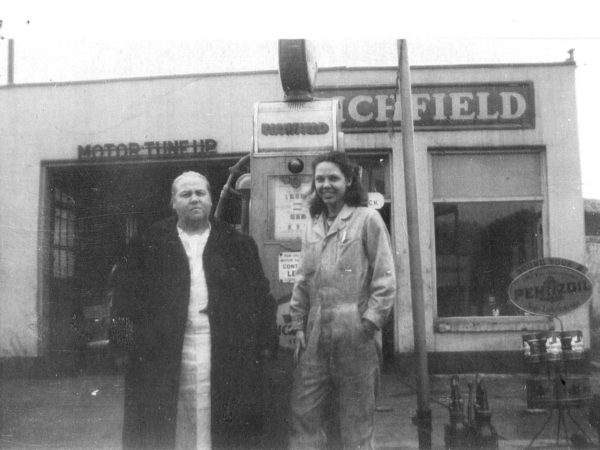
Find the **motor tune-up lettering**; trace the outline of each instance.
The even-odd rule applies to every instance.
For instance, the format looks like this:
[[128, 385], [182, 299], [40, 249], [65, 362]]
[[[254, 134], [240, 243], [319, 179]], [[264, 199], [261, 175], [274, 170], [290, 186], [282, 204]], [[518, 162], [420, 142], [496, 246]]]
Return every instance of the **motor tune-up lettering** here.
[[217, 152], [217, 140], [209, 139], [180, 140], [170, 141], [146, 141], [142, 143], [133, 142], [114, 144], [113, 143], [78, 145], [78, 159], [82, 160], [133, 159], [146, 159], [182, 157], [196, 157]]

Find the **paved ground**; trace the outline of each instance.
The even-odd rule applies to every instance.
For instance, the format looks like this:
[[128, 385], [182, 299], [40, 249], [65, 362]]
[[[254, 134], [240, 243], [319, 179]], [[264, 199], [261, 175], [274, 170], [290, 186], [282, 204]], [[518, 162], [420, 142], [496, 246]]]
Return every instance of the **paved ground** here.
[[[548, 411], [527, 411], [525, 386], [528, 374], [517, 375], [484, 375], [488, 391], [489, 405], [492, 411], [492, 424], [500, 437], [499, 442], [499, 449], [521, 449], [527, 447], [534, 436], [548, 418]], [[412, 388], [413, 380], [401, 378], [389, 373], [384, 376], [383, 390], [380, 405], [384, 411], [376, 413], [376, 444], [378, 449], [405, 449], [418, 448], [417, 428], [410, 423], [416, 409], [416, 394]], [[450, 376], [431, 376], [432, 444], [433, 448], [444, 449], [444, 426], [449, 423], [448, 409], [439, 403], [446, 405], [450, 403]], [[553, 416], [538, 438], [533, 444], [533, 448], [568, 448], [561, 428], [560, 446], [556, 446], [557, 412]], [[594, 442], [598, 442], [596, 432], [589, 426], [587, 418], [588, 408], [578, 408], [570, 411], [572, 416]], [[459, 376], [462, 395], [466, 405], [468, 395], [467, 383], [475, 381], [472, 373]], [[600, 376], [596, 374], [590, 377], [593, 392], [600, 392]], [[567, 414], [566, 419], [569, 436], [580, 432]]]
[[[0, 448], [55, 449], [120, 449], [123, 389], [123, 378], [121, 374], [88, 375], [35, 378], [13, 378], [1, 380], [0, 431]], [[535, 433], [548, 417], [547, 412], [532, 413], [527, 411], [525, 388], [527, 374], [513, 375], [485, 375], [492, 414], [492, 423], [501, 437], [499, 443], [499, 449], [525, 448]], [[405, 449], [418, 448], [417, 430], [410, 420], [416, 408], [416, 395], [413, 387], [415, 379], [401, 377], [394, 373], [385, 373], [383, 377], [382, 392], [376, 417], [376, 448], [381, 449]], [[442, 405], [449, 404], [450, 380], [449, 376], [431, 376], [432, 438], [433, 448], [444, 449], [444, 427], [449, 421], [448, 410]], [[562, 432], [559, 446], [555, 445], [557, 425], [556, 412], [535, 444], [534, 448], [568, 448]], [[599, 442], [596, 433], [588, 425], [586, 408], [572, 409], [572, 415], [594, 441]], [[274, 398], [272, 409], [276, 411], [281, 424], [285, 424], [285, 407], [280, 398]], [[459, 380], [465, 404], [468, 396], [467, 382], [475, 378], [471, 375], [462, 375]], [[592, 393], [600, 393], [600, 372], [594, 371], [590, 377]], [[273, 393], [280, 396], [287, 388], [288, 379], [280, 376]], [[567, 415], [568, 434], [580, 433]]]

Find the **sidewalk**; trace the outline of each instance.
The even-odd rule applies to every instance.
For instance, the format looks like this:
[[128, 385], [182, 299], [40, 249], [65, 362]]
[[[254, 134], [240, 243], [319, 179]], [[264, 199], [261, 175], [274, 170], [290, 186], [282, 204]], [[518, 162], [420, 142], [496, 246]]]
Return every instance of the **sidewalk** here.
[[46, 379], [28, 378], [0, 379], [0, 448], [17, 449], [121, 449], [121, 436], [123, 413], [123, 375], [89, 375]]
[[[488, 393], [488, 399], [492, 414], [491, 422], [500, 437], [499, 442], [499, 449], [525, 449], [548, 417], [548, 411], [527, 412], [525, 384], [528, 374], [507, 375], [503, 374], [483, 374]], [[388, 372], [384, 376], [382, 393], [376, 418], [376, 448], [381, 449], [418, 449], [417, 429], [410, 421], [416, 410], [416, 394], [412, 387], [416, 384], [414, 379], [402, 378]], [[450, 404], [450, 375], [432, 375], [430, 379], [432, 422], [432, 446], [436, 449], [444, 449], [444, 426], [449, 423], [449, 413], [445, 405]], [[557, 414], [555, 410], [552, 417], [543, 431], [533, 444], [533, 448], [569, 448], [564, 438], [564, 428], [561, 428], [560, 445], [556, 446]], [[584, 430], [594, 443], [598, 444], [598, 437], [595, 430], [588, 425], [588, 407], [571, 409], [571, 415]], [[465, 405], [465, 416], [468, 397], [468, 382], [474, 382], [475, 374], [459, 375], [461, 392]], [[592, 393], [600, 393], [600, 373], [594, 371], [590, 377]], [[566, 422], [569, 435], [580, 432], [566, 413]]]
[[[0, 448], [57, 449], [119, 449], [121, 441], [123, 385], [123, 375], [83, 375], [71, 377], [36, 379], [0, 379]], [[484, 375], [492, 417], [492, 423], [501, 437], [499, 443], [499, 449], [521, 449], [526, 447], [548, 416], [546, 412], [531, 413], [526, 411], [525, 382], [526, 374], [511, 375]], [[416, 410], [416, 394], [412, 388], [415, 379], [403, 378], [394, 373], [384, 373], [382, 390], [376, 414], [376, 449], [418, 449], [417, 429], [410, 421]], [[450, 375], [431, 376], [431, 406], [433, 423], [432, 442], [435, 449], [444, 449], [444, 427], [449, 421], [448, 410], [442, 405], [450, 402]], [[534, 445], [534, 448], [568, 448], [561, 432], [560, 446], [555, 446], [556, 432], [556, 412]], [[572, 415], [594, 441], [598, 443], [598, 437], [587, 421], [587, 408], [572, 409]], [[466, 405], [468, 394], [467, 382], [475, 380], [473, 375], [461, 375], [460, 379], [461, 393]], [[595, 369], [590, 378], [593, 393], [600, 393], [600, 373]], [[567, 425], [570, 435], [576, 432], [576, 427], [567, 415]]]

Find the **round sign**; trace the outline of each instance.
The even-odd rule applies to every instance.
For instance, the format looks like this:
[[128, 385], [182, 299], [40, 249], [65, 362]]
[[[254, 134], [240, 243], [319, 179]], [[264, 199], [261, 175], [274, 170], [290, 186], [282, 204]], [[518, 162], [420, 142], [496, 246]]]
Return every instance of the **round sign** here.
[[559, 265], [548, 264], [538, 266], [521, 273], [513, 279], [508, 289], [509, 297], [512, 303], [522, 310], [530, 313], [553, 316], [571, 311], [582, 305], [589, 300], [592, 294], [592, 282], [585, 274], [573, 268]]
[[381, 193], [377, 192], [369, 192], [368, 195], [368, 206], [371, 208], [376, 209], [380, 209], [384, 206], [385, 202], [384, 196]]
[[315, 84], [317, 73], [317, 63], [315, 58], [312, 43], [303, 39], [279, 39], [279, 69], [283, 90], [287, 96], [297, 97], [307, 99], [307, 97], [312, 91]]

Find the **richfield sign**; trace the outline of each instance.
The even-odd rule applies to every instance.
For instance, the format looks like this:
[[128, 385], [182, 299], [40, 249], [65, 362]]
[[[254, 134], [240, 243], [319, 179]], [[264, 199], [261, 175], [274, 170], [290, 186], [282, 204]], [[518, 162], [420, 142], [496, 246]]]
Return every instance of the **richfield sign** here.
[[[451, 130], [507, 128], [512, 129], [527, 129], [535, 127], [534, 91], [532, 82], [512, 82], [508, 83], [474, 84], [412, 85], [412, 96], [414, 126], [416, 130], [441, 131]], [[341, 100], [343, 113], [342, 128], [343, 132], [377, 132], [401, 129], [401, 110], [399, 98], [395, 96], [395, 86], [378, 87], [328, 88], [323, 88], [314, 93], [316, 97], [335, 97]]]
[[560, 258], [542, 258], [528, 263], [518, 268], [513, 275], [514, 278], [509, 287], [509, 298], [516, 306], [524, 311], [535, 314], [554, 316], [571, 311], [582, 305], [590, 299], [592, 294], [592, 283], [586, 274], [587, 270], [585, 266], [569, 260]]
[[254, 143], [256, 152], [317, 151], [337, 150], [339, 145], [338, 138], [339, 124], [341, 117], [340, 103], [336, 100], [327, 99], [303, 102], [264, 102], [255, 104], [254, 119]]

